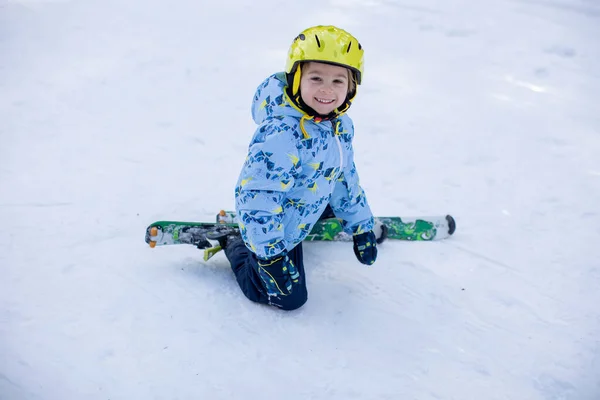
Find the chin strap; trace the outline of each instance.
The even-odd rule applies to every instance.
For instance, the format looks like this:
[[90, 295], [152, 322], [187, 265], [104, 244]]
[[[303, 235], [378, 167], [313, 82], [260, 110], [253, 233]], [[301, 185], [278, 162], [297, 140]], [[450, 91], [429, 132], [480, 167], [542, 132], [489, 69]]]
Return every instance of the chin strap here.
[[[338, 112], [339, 108], [335, 110], [327, 116], [315, 115], [311, 115], [309, 114], [292, 100], [288, 94], [288, 89], [287, 86], [284, 90], [284, 95], [285, 101], [302, 114], [299, 125], [304, 138], [305, 139], [310, 139], [311, 137], [308, 133], [305, 127], [305, 121], [313, 120], [315, 123], [319, 123], [323, 121], [332, 121], [342, 116], [345, 112], [349, 106], [345, 108], [343, 112]], [[333, 124], [334, 128], [334, 134], [339, 136], [340, 132], [341, 121], [338, 120]], [[309, 107], [311, 110], [313, 109]]]

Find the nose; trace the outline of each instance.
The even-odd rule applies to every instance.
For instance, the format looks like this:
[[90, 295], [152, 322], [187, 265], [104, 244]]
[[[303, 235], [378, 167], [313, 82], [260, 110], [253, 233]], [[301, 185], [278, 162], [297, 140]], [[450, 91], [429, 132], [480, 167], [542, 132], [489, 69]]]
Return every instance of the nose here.
[[326, 83], [321, 87], [321, 91], [324, 93], [325, 93], [329, 94], [333, 92], [333, 88], [331, 84]]

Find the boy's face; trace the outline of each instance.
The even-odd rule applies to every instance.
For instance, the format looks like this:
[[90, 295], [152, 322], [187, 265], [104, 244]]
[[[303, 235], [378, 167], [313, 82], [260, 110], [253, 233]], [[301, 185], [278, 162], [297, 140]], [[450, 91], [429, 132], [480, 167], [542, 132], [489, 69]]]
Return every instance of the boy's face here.
[[301, 96], [303, 101], [313, 109], [322, 115], [327, 115], [335, 109], [343, 104], [347, 96], [349, 83], [349, 70], [343, 67], [317, 62], [309, 62], [303, 65], [300, 86]]

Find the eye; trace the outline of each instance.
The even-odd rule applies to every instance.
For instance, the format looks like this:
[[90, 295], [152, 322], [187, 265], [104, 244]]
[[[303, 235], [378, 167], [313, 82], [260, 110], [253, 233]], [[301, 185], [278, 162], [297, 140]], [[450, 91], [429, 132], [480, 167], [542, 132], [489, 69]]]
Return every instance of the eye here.
[[335, 78], [334, 83], [339, 84], [345, 84], [345, 80], [341, 79], [336, 79]]
[[320, 82], [321, 80], [321, 78], [317, 76], [314, 76], [310, 78], [312, 81], [316, 82]]

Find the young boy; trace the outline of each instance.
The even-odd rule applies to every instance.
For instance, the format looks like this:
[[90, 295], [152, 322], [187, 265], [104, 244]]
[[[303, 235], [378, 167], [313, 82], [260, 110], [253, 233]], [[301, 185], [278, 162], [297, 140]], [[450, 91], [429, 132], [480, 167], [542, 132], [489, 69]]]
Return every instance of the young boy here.
[[363, 68], [363, 50], [357, 39], [344, 30], [331, 26], [317, 26], [305, 30], [295, 38], [289, 51], [285, 72], [275, 74], [266, 79], [258, 88], [253, 101], [252, 114], [258, 127], [250, 143], [248, 155], [241, 172], [235, 192], [237, 214], [242, 235], [219, 238], [242, 290], [249, 300], [290, 310], [297, 309], [307, 301], [307, 292], [302, 252], [302, 241], [320, 218], [326, 210], [342, 220], [346, 232], [353, 234], [355, 255], [361, 263], [372, 265], [377, 255], [373, 216], [359, 181], [353, 158], [352, 138], [354, 134], [352, 120], [345, 114], [356, 94], [357, 85], [361, 83]]

